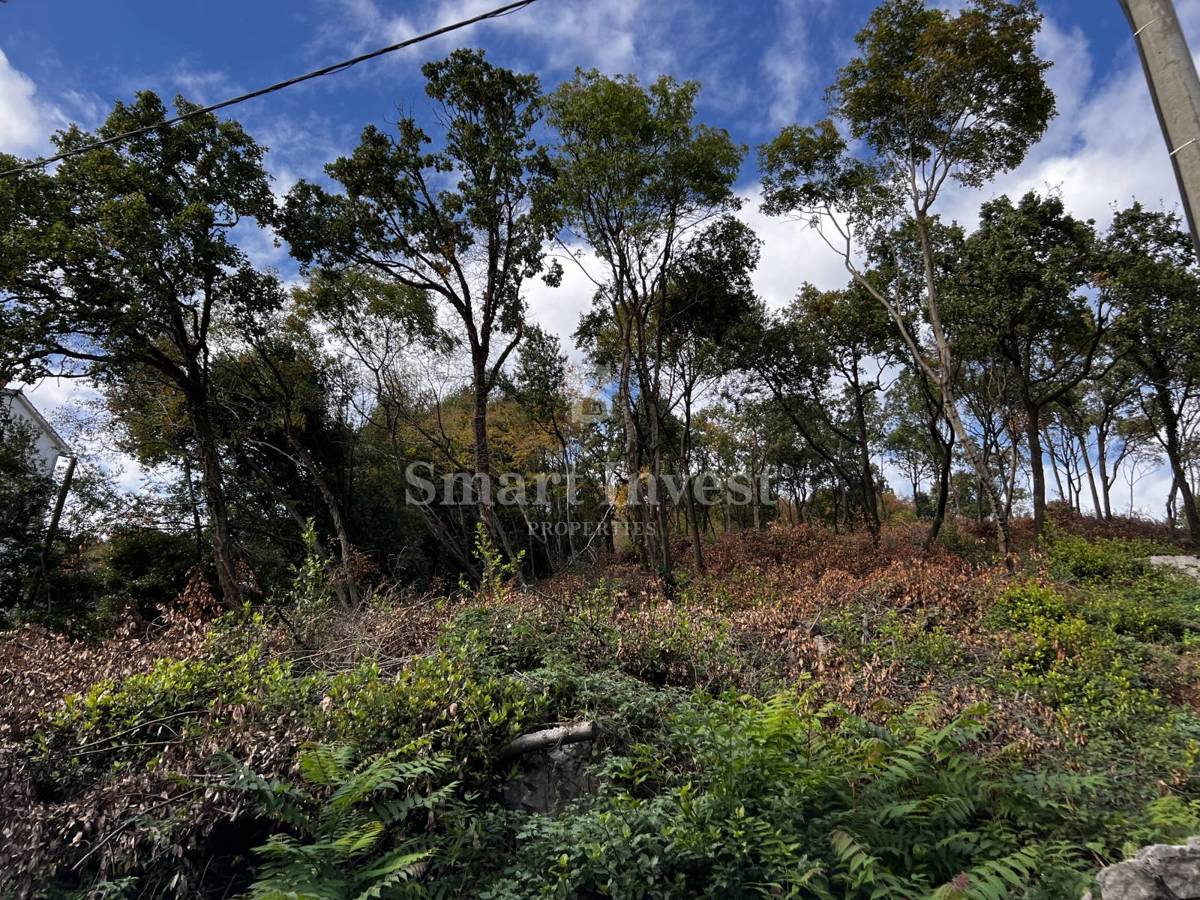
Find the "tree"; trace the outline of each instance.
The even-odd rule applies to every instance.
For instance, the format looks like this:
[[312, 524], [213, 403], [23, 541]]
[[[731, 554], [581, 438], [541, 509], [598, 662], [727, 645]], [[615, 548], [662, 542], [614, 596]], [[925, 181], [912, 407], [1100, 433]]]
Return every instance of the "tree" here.
[[729, 345], [737, 342], [736, 333], [752, 328], [757, 301], [750, 277], [758, 264], [761, 242], [750, 228], [731, 216], [725, 216], [712, 223], [682, 252], [670, 278], [664, 321], [666, 357], [682, 418], [678, 453], [683, 481], [682, 495], [692, 540], [693, 564], [698, 572], [705, 569], [692, 463], [694, 440], [693, 422], [695, 407], [704, 391], [728, 373], [734, 365], [734, 354]]
[[[1004, 505], [985, 461], [962, 421], [954, 392], [955, 362], [941, 314], [940, 289], [930, 235], [933, 210], [948, 179], [973, 188], [1018, 165], [1043, 132], [1054, 110], [1054, 98], [1043, 77], [1048, 64], [1037, 56], [1033, 42], [1041, 20], [1033, 1], [973, 0], [957, 15], [926, 7], [924, 0], [887, 0], [872, 13], [865, 28], [855, 37], [860, 53], [843, 68], [829, 93], [832, 113], [869, 152], [865, 159], [854, 158], [831, 118], [812, 127], [790, 126], [761, 150], [765, 212], [774, 215], [796, 215], [814, 224], [831, 248], [840, 255], [854, 280], [885, 307], [913, 356], [936, 387], [959, 444], [984, 487], [996, 519], [999, 542], [1007, 559], [1011, 550]], [[912, 218], [924, 273], [924, 318], [933, 347], [928, 353], [899, 303], [864, 276], [854, 251], [904, 211]]]
[[[292, 314], [262, 317], [242, 331], [246, 350], [221, 354], [217, 361], [218, 375], [230, 408], [229, 440], [238, 448], [241, 459], [268, 458], [256, 467], [268, 480], [272, 457], [293, 467], [300, 480], [314, 486], [338, 547], [340, 564], [332, 567], [331, 576], [342, 601], [358, 602], [359, 593], [353, 570], [356, 553], [348, 522], [348, 506], [351, 448], [357, 431], [353, 424], [338, 419], [335, 400], [341, 380], [336, 362], [321, 351], [319, 339], [303, 316]], [[281, 480], [274, 482], [274, 493], [281, 494]]]
[[1139, 403], [1163, 448], [1172, 471], [1193, 545], [1200, 546], [1200, 509], [1187, 472], [1188, 462], [1184, 419], [1200, 388], [1200, 270], [1190, 238], [1173, 214], [1147, 211], [1138, 203], [1116, 215], [1105, 239], [1106, 265], [1102, 288], [1117, 312], [1114, 341], [1144, 379]]
[[36, 454], [34, 433], [28, 425], [10, 413], [5, 405], [0, 404], [0, 609], [11, 609], [21, 604], [25, 598], [26, 581], [36, 570], [43, 531], [53, 495], [53, 482]]
[[425, 293], [445, 304], [459, 321], [471, 360], [473, 406], [474, 462], [480, 516], [492, 540], [505, 540], [496, 528], [487, 421], [488, 403], [508, 359], [520, 341], [525, 327], [523, 283], [543, 270], [544, 244], [550, 223], [543, 197], [544, 156], [532, 135], [540, 116], [540, 88], [537, 76], [518, 74], [488, 63], [482, 51], [457, 50], [444, 60], [423, 65], [427, 95], [439, 105], [444, 132], [441, 149], [429, 150], [431, 139], [410, 116], [399, 120], [395, 139], [372, 125], [364, 130], [356, 151], [325, 168], [345, 190], [333, 195], [317, 185], [302, 181], [288, 195], [280, 230], [299, 261], [338, 270], [357, 267]]
[[878, 436], [878, 411], [886, 369], [894, 354], [894, 335], [880, 306], [853, 285], [845, 291], [822, 291], [805, 284], [785, 313], [762, 325], [760, 342], [748, 351], [749, 363], [766, 385], [811, 449], [818, 454], [849, 490], [859, 495], [864, 519], [874, 541], [879, 540], [881, 524], [871, 445]]
[[919, 490], [922, 478], [928, 475], [937, 492], [929, 508], [930, 526], [925, 543], [927, 549], [937, 538], [944, 522], [952, 475], [954, 434], [945, 421], [936, 393], [923, 372], [916, 368], [908, 368], [898, 377], [887, 394], [892, 426], [886, 440], [889, 453], [910, 479], [914, 494], [914, 505], [918, 516], [922, 513]]
[[1146, 439], [1134, 420], [1134, 409], [1139, 392], [1139, 379], [1136, 368], [1123, 358], [1112, 358], [1109, 353], [1109, 359], [1099, 365], [1100, 371], [1086, 384], [1082, 400], [1088, 421], [1093, 430], [1102, 502], [1102, 514], [1107, 521], [1113, 518], [1111, 493], [1125, 461], [1137, 452], [1139, 443]]
[[1066, 214], [1061, 199], [1028, 193], [1016, 205], [1006, 196], [983, 204], [979, 228], [965, 241], [959, 279], [944, 295], [945, 314], [955, 323], [955, 342], [964, 354], [1008, 368], [1023, 416], [1031, 473], [1035, 542], [1042, 536], [1045, 524], [1046, 488], [1043, 455], [1040, 439], [1043, 409], [1066, 398], [1089, 374], [1108, 323], [1103, 298], [1095, 309], [1084, 291], [1098, 262], [1092, 225]]
[[[214, 561], [225, 602], [237, 605], [242, 596], [219, 456], [210, 366], [213, 332], [221, 323], [253, 317], [278, 306], [283, 296], [274, 278], [255, 271], [231, 234], [246, 217], [263, 221], [273, 215], [273, 202], [260, 148], [236, 122], [223, 122], [210, 115], [196, 116], [170, 127], [154, 128], [168, 113], [158, 96], [145, 91], [131, 106], [120, 102], [94, 136], [73, 126], [54, 139], [64, 151], [135, 129], [148, 129], [125, 141], [66, 159], [52, 175], [36, 170], [0, 182], [0, 288], [5, 300], [0, 312], [0, 369], [30, 378], [50, 373], [119, 381], [150, 371], [164, 387], [181, 395], [201, 464]], [[196, 110], [181, 98], [174, 103], [179, 114]]]
[[[627, 508], [637, 512], [648, 536], [657, 531], [657, 541], [642, 546], [644, 564], [654, 559], [666, 585], [671, 584], [671, 559], [666, 507], [660, 477], [666, 452], [666, 427], [669, 404], [663, 382], [667, 333], [665, 325], [670, 283], [676, 261], [700, 224], [739, 205], [732, 189], [744, 153], [724, 131], [694, 124], [697, 84], [664, 77], [643, 88], [634, 77], [607, 77], [595, 71], [580, 72], [548, 98], [549, 120], [559, 135], [552, 153], [556, 197], [563, 222], [577, 241], [588, 244], [599, 260], [598, 270], [586, 273], [596, 286], [595, 308], [604, 325], [591, 333], [610, 332], [609, 351], [615, 365], [617, 402], [625, 422], [625, 463], [629, 489]], [[648, 485], [641, 477], [644, 465], [649, 471]]]

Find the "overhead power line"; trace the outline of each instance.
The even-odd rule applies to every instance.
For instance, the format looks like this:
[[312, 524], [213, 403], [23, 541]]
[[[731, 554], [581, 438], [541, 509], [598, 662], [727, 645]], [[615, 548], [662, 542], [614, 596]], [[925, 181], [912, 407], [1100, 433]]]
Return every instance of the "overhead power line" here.
[[508, 15], [532, 4], [537, 0], [518, 0], [483, 13], [442, 27], [391, 45], [213, 104], [196, 109], [152, 125], [136, 129], [78, 147], [53, 156], [38, 159], [1, 172], [0, 178], [43, 167], [58, 161], [118, 143], [160, 129], [172, 126], [195, 117], [207, 114], [311, 80], [346, 70], [356, 65], [486, 20]]

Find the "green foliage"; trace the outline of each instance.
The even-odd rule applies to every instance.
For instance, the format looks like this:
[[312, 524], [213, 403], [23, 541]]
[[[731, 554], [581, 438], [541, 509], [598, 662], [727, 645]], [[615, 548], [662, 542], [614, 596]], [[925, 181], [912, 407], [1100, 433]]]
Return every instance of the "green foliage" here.
[[48, 716], [39, 738], [42, 765], [56, 766], [59, 774], [86, 779], [106, 771], [110, 773], [152, 763], [155, 757], [189, 728], [189, 724], [207, 716], [210, 728], [214, 719], [207, 713], [220, 710], [217, 720], [230, 716], [232, 708], [249, 704], [277, 715], [313, 702], [314, 678], [297, 676], [290, 663], [268, 653], [262, 643], [251, 640], [231, 656], [219, 653], [186, 659], [161, 658], [146, 673], [134, 674], [118, 682], [107, 678], [97, 682], [84, 693], [67, 696], [63, 708]]
[[743, 657], [747, 649], [734, 644], [729, 623], [707, 611], [699, 611], [684, 602], [627, 607], [617, 584], [605, 579], [567, 599], [552, 619], [532, 615], [515, 606], [470, 607], [458, 615], [447, 631], [443, 641], [482, 643], [481, 657], [498, 671], [522, 671], [540, 668], [560, 658], [572, 658], [591, 671], [617, 667], [631, 675], [659, 685], [726, 687], [739, 683], [739, 674], [756, 676]]
[[[524, 550], [520, 550], [512, 560], [506, 560], [503, 554], [492, 539], [484, 523], [480, 522], [476, 524], [473, 552], [474, 558], [480, 566], [481, 576], [478, 594], [482, 599], [497, 599], [502, 597], [507, 586], [519, 576], [525, 554]], [[459, 589], [465, 594], [471, 590], [464, 577], [460, 579]]]
[[931, 722], [936, 708], [928, 703], [913, 708], [886, 730], [828, 708], [816, 709], [795, 694], [782, 694], [765, 701], [733, 696], [716, 699], [697, 695], [672, 716], [663, 745], [645, 745], [608, 766], [615, 783], [590, 805], [558, 818], [533, 817], [517, 832], [516, 858], [479, 892], [485, 898], [606, 896], [621, 897], [868, 897], [925, 895], [1004, 898], [1066, 859], [1062, 846], [1038, 843], [1031, 835], [1068, 820], [1072, 799], [1088, 788], [1090, 779], [1013, 771], [970, 752], [969, 744], [983, 733], [978, 709], [938, 727]]
[[497, 771], [495, 751], [533, 723], [541, 721], [546, 692], [536, 690], [518, 678], [493, 674], [479, 659], [477, 642], [418, 657], [394, 677], [383, 676], [374, 660], [330, 679], [324, 704], [328, 710], [321, 725], [335, 740], [351, 743], [369, 752], [389, 749], [428, 736], [436, 753], [445, 755], [460, 774], [476, 783], [486, 783]]
[[190, 534], [135, 527], [115, 531], [104, 544], [101, 573], [107, 593], [105, 603], [110, 607], [130, 602], [134, 603], [142, 617], [152, 618], [184, 589], [190, 569], [197, 563], [194, 537]]
[[306, 622], [318, 622], [330, 612], [334, 598], [329, 569], [317, 550], [317, 537], [314, 521], [309, 519], [302, 536], [305, 548], [305, 555], [301, 563], [293, 569], [293, 578], [286, 598], [288, 606], [294, 609], [298, 618]]
[[424, 823], [451, 800], [456, 784], [444, 781], [446, 758], [417, 756], [417, 743], [355, 763], [356, 752], [347, 745], [321, 745], [304, 750], [297, 762], [301, 784], [264, 778], [228, 755], [222, 757], [229, 771], [225, 788], [247, 795], [263, 815], [284, 828], [255, 850], [259, 860], [255, 881], [246, 895], [257, 900], [366, 900], [426, 896], [416, 879], [435, 853], [435, 843], [422, 833]]
[[914, 617], [908, 618], [889, 610], [875, 629], [874, 638], [866, 650], [875, 653], [884, 659], [898, 661], [914, 673], [948, 672], [964, 663], [963, 647], [957, 638], [949, 632], [938, 616], [922, 610]]
[[43, 470], [36, 454], [33, 431], [9, 412], [7, 396], [0, 390], [0, 620], [24, 602], [27, 579], [32, 574], [37, 563], [41, 537], [51, 503], [53, 482]]
[[1078, 581], [1107, 581], [1131, 579], [1146, 572], [1145, 557], [1165, 552], [1161, 546], [1148, 541], [1110, 539], [1090, 540], [1074, 535], [1055, 534], [1046, 549], [1047, 557], [1051, 572], [1060, 579]]
[[1094, 623], [1145, 642], [1158, 641], [1185, 641], [1200, 630], [1200, 583], [1165, 570], [1147, 566], [1147, 557], [1171, 552], [1169, 548], [1145, 540], [1088, 540], [1075, 536], [1055, 534], [1046, 549], [1048, 568], [1056, 578], [1077, 583], [1081, 586], [1079, 615]]
[[1066, 721], [1081, 729], [1104, 728], [1137, 729], [1149, 719], [1159, 719], [1165, 710], [1162, 698], [1146, 676], [1148, 654], [1131, 639], [1120, 636], [1106, 626], [1090, 622], [1082, 615], [1080, 606], [1052, 588], [1029, 582], [1014, 585], [1003, 594], [992, 614], [992, 621], [1014, 632], [1014, 639], [1005, 656], [1003, 678], [1013, 690], [1030, 692], [1043, 702], [1060, 711]]

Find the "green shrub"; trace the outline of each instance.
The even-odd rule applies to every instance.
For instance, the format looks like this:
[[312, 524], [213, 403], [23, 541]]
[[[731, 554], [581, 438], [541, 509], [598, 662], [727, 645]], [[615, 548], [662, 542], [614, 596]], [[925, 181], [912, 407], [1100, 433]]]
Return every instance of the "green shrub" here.
[[1002, 659], [1001, 686], [1019, 692], [1028, 692], [1058, 711], [1074, 727], [1086, 729], [1115, 727], [1133, 731], [1150, 719], [1160, 719], [1166, 710], [1161, 696], [1145, 676], [1148, 655], [1134, 640], [1119, 635], [1107, 626], [1089, 621], [1080, 614], [1082, 607], [1054, 589], [1032, 582], [1014, 584], [1003, 594], [989, 616], [991, 622], [1012, 631], [1013, 636]]
[[1055, 534], [1048, 543], [1046, 553], [1051, 573], [1057, 578], [1076, 581], [1107, 581], [1131, 579], [1147, 571], [1146, 557], [1172, 551], [1151, 541], [1118, 539], [1089, 540], [1075, 535]]
[[415, 659], [395, 677], [385, 677], [374, 660], [330, 679], [322, 706], [327, 710], [318, 726], [334, 740], [352, 744], [368, 752], [386, 751], [429, 735], [437, 752], [446, 755], [460, 772], [468, 773], [473, 781], [484, 782], [493, 774], [492, 761], [495, 751], [528, 727], [541, 721], [548, 696], [546, 688], [534, 688], [519, 678], [494, 674], [481, 664], [476, 651], [464, 646], [454, 651], [442, 650]]
[[249, 796], [262, 814], [282, 828], [254, 851], [259, 859], [255, 880], [247, 895], [255, 900], [369, 898], [391, 898], [427, 896], [416, 879], [436, 852], [436, 842], [424, 832], [424, 823], [451, 800], [456, 784], [444, 782], [446, 759], [416, 756], [416, 744], [365, 760], [356, 766], [354, 750], [347, 746], [317, 746], [305, 750], [297, 760], [301, 784], [263, 778], [230, 756], [222, 757], [229, 771], [225, 788]]
[[79, 777], [115, 771], [152, 760], [168, 743], [179, 738], [191, 724], [205, 717], [210, 728], [221, 719], [208, 715], [213, 708], [224, 710], [249, 703], [274, 714], [296, 710], [315, 699], [313, 677], [297, 678], [289, 662], [268, 655], [260, 642], [251, 642], [234, 655], [157, 660], [149, 671], [129, 676], [121, 681], [100, 680], [85, 692], [67, 697], [61, 710], [49, 715], [39, 734], [41, 762], [45, 765], [66, 764], [66, 772]]
[[527, 671], [543, 667], [556, 658], [571, 657], [593, 671], [618, 667], [632, 676], [661, 685], [702, 686], [718, 690], [735, 685], [748, 676], [759, 677], [763, 673], [743, 655], [747, 649], [735, 645], [728, 622], [704, 610], [666, 603], [619, 606], [614, 583], [602, 580], [597, 586], [568, 599], [552, 618], [533, 614], [516, 606], [472, 606], [461, 612], [441, 638], [441, 646], [452, 648], [466, 641], [478, 645], [480, 658], [495, 671]]
[[1159, 572], [1151, 572], [1123, 585], [1105, 585], [1088, 588], [1083, 614], [1088, 619], [1143, 642], [1186, 642], [1200, 631], [1200, 584], [1191, 579]]
[[511, 863], [478, 886], [478, 897], [497, 898], [606, 896], [635, 898], [767, 896], [837, 898], [912, 896], [1004, 897], [1071, 859], [1066, 845], [1040, 842], [1036, 835], [1064, 829], [1073, 799], [1091, 787], [1094, 779], [1017, 772], [972, 753], [967, 747], [981, 735], [980, 710], [970, 711], [941, 727], [932, 726], [930, 704], [913, 709], [887, 730], [827, 708], [817, 709], [792, 693], [764, 701], [732, 696], [715, 699], [699, 694], [681, 708], [670, 720], [664, 747], [650, 746], [608, 767], [614, 782], [591, 804], [559, 817], [530, 817], [516, 834], [517, 846]]

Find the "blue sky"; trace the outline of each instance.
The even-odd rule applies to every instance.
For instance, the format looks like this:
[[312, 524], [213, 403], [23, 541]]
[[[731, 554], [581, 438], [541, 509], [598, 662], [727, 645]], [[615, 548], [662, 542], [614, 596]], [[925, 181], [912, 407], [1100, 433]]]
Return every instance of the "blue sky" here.
[[[875, 4], [869, 0], [753, 0], [743, 3], [649, 0], [540, 0], [524, 11], [230, 110], [269, 149], [268, 164], [280, 193], [301, 177], [319, 177], [323, 164], [351, 149], [365, 123], [388, 124], [400, 111], [428, 117], [419, 64], [459, 46], [484, 46], [496, 63], [539, 74], [549, 88], [582, 66], [652, 78], [660, 73], [700, 80], [699, 117], [752, 147], [770, 138], [782, 124], [819, 118], [824, 88], [853, 50], [853, 36]], [[0, 150], [30, 157], [48, 149], [48, 135], [69, 120], [94, 127], [117, 99], [128, 99], [140, 88], [208, 103], [483, 11], [498, 3], [488, 0], [208, 0], [203, 3], [167, 3], [160, 0], [12, 0], [0, 5]], [[1046, 21], [1038, 47], [1055, 64], [1050, 75], [1061, 113], [1023, 166], [980, 191], [947, 194], [941, 212], [970, 225], [981, 201], [1002, 192], [1058, 191], [1073, 212], [1105, 224], [1113, 206], [1137, 198], [1153, 207], [1178, 208], [1175, 187], [1127, 25], [1116, 0], [1042, 0]], [[785, 303], [803, 280], [833, 288], [845, 281], [838, 259], [796, 223], [768, 220], [756, 211], [757, 178], [751, 153], [738, 184], [747, 201], [743, 214], [766, 241], [756, 286], [770, 304]], [[566, 338], [592, 293], [586, 278], [569, 275], [558, 291], [535, 286], [529, 299], [536, 318]], [[295, 278], [295, 268], [266, 235], [246, 235], [246, 245], [256, 261]], [[1200, 48], [1200, 0], [1176, 0], [1193, 48]], [[71, 402], [72, 391], [64, 385], [46, 384], [34, 392], [45, 409]], [[1154, 508], [1161, 508], [1154, 474], [1139, 490]], [[946, 8], [962, 0], [940, 0]]]
[[[531, 8], [345, 73], [243, 106], [232, 112], [273, 147], [276, 170], [286, 178], [318, 167], [323, 158], [349, 146], [363, 123], [390, 121], [398, 108], [423, 113], [419, 62], [460, 45], [485, 46], [498, 63], [538, 73], [551, 86], [581, 65], [651, 77], [661, 73], [702, 81], [701, 112], [706, 121], [727, 127], [740, 141], [753, 145], [769, 138], [781, 123], [820, 114], [822, 88], [852, 49], [852, 36], [874, 5], [870, 0], [752, 0], [744, 3], [658, 2], [642, 0], [540, 0]], [[286, 3], [275, 0], [213, 0], [190, 4], [128, 0], [100, 3], [89, 0], [11, 0], [0, 9], [0, 47], [9, 68], [21, 73], [36, 86], [38, 100], [54, 122], [66, 118], [93, 122], [115, 100], [144, 88], [201, 101], [217, 99], [480, 11], [495, 3], [478, 0], [314, 0]], [[1042, 7], [1053, 28], [1083, 39], [1090, 62], [1092, 87], [1100, 85], [1133, 60], [1131, 38], [1116, 0], [1046, 0]], [[36, 145], [33, 136], [9, 143], [26, 152]]]

